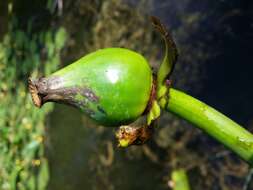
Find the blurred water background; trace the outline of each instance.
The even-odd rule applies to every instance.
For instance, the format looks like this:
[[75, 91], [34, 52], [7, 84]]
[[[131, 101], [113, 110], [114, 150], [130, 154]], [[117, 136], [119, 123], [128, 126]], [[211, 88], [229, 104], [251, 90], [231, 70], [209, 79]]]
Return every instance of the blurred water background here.
[[163, 56], [163, 44], [158, 34], [154, 31], [148, 18], [149, 15], [156, 15], [169, 27], [181, 52], [173, 77], [173, 86], [185, 91], [213, 106], [253, 132], [253, 90], [252, 86], [253, 78], [252, 48], [253, 40], [253, 3], [249, 0], [219, 0], [215, 1], [185, 0], [143, 0], [139, 1], [127, 0], [65, 0], [19, 1], [11, 0], [0, 2], [0, 72], [0, 102], [0, 154], [0, 189], [25, 189], [74, 190], [78, 189], [101, 190], [169, 189], [168, 183], [172, 169], [183, 168], [187, 171], [192, 189], [228, 190], [253, 189], [253, 183], [245, 184], [250, 167], [211, 138], [192, 126], [170, 114], [165, 113], [161, 119], [153, 139], [145, 145], [126, 149], [118, 149], [114, 139], [114, 129], [97, 126], [76, 109], [67, 106], [50, 104], [41, 110], [33, 107], [26, 88], [28, 75], [39, 76], [46, 75], [96, 49], [115, 46], [129, 48], [141, 53], [149, 60], [153, 67], [157, 68]]

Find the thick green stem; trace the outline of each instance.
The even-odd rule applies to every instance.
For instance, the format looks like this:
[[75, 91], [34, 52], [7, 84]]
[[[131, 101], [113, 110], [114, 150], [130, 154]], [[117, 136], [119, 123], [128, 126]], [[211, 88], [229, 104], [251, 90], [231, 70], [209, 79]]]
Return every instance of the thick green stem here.
[[247, 162], [252, 165], [253, 163], [253, 135], [241, 126], [211, 107], [200, 101], [180, 91], [171, 88], [170, 91], [168, 105], [166, 109], [167, 111], [171, 112], [188, 121], [202, 130], [223, 144], [238, 155]]
[[173, 190], [190, 190], [190, 187], [187, 175], [185, 170], [183, 169], [178, 169], [173, 171], [171, 177], [172, 175], [172, 182], [171, 186]]

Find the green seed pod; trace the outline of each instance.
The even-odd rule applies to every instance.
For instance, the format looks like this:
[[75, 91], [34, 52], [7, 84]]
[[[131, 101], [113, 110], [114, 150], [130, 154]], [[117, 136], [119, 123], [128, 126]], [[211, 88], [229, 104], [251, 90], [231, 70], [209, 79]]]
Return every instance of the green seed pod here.
[[118, 126], [124, 124], [128, 124], [136, 119], [143, 114], [148, 104], [152, 88], [152, 73], [149, 65], [143, 56], [133, 51], [121, 48], [106, 48], [87, 55], [75, 62], [47, 77], [36, 79], [29, 79], [29, 88], [33, 101], [36, 106], [40, 107], [47, 102], [57, 102], [71, 105], [77, 107], [100, 124], [108, 126]]

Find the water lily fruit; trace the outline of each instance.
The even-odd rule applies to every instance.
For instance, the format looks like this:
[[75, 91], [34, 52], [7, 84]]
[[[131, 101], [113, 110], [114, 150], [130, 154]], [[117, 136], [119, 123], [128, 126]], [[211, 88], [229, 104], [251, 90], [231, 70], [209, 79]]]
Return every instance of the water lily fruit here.
[[61, 69], [49, 76], [36, 79], [29, 79], [29, 88], [34, 104], [38, 107], [40, 107], [47, 102], [55, 102], [62, 103], [74, 106], [78, 108], [100, 124], [107, 126], [117, 126], [130, 123], [143, 114], [148, 104], [152, 89], [152, 71], [146, 59], [141, 55], [131, 50], [120, 48], [107, 48], [96, 51], [85, 56], [73, 63]]

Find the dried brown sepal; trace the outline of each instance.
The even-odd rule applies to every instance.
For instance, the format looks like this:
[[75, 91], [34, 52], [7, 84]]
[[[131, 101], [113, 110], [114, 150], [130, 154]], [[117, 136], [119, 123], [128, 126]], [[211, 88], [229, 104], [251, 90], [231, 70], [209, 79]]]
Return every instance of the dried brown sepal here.
[[150, 16], [151, 20], [151, 21], [153, 25], [158, 32], [162, 34], [162, 35], [165, 39], [167, 43], [168, 46], [169, 44], [169, 48], [173, 50], [173, 53], [175, 57], [173, 58], [175, 58], [173, 62], [176, 62], [178, 57], [178, 51], [176, 45], [176, 43], [175, 43], [171, 34], [167, 28], [161, 23], [160, 19], [156, 18], [158, 17], [152, 16], [151, 17]]
[[28, 81], [28, 86], [30, 94], [31, 94], [32, 100], [35, 106], [40, 108], [42, 104], [42, 100], [38, 93], [38, 90], [36, 86], [34, 81], [32, 80], [34, 79], [29, 78]]
[[131, 145], [141, 145], [145, 143], [146, 143], [146, 141], [150, 139], [153, 133], [153, 128], [149, 126], [136, 127], [132, 126], [121, 126], [117, 132], [116, 133], [116, 137], [118, 141], [118, 146], [121, 147], [127, 147]]
[[153, 79], [151, 91], [148, 103], [146, 108], [144, 112], [143, 111], [143, 115], [145, 115], [151, 110], [153, 102], [156, 98], [156, 77], [157, 76], [153, 75]]
[[172, 55], [172, 68], [170, 73], [172, 73], [173, 70], [176, 62], [177, 62], [178, 56], [178, 50], [176, 44], [173, 39], [171, 34], [168, 29], [164, 26], [158, 18], [154, 16], [151, 16], [150, 18], [152, 23], [154, 27], [162, 36], [163, 37], [168, 48], [168, 51], [170, 51], [170, 55]]

